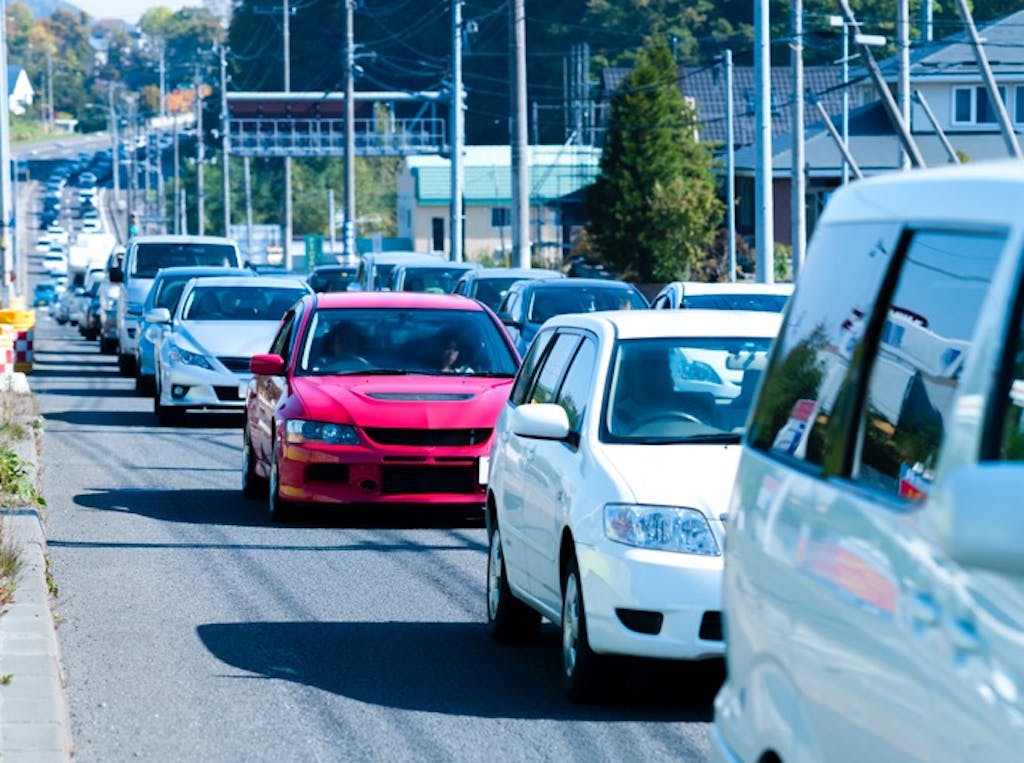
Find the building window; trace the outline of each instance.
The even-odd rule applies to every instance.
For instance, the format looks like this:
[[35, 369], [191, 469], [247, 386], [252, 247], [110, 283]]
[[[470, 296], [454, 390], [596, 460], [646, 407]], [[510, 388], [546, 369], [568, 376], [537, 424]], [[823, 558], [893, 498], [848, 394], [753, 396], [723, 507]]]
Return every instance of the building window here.
[[491, 227], [509, 227], [511, 224], [511, 212], [509, 207], [495, 207], [491, 209]]
[[[976, 87], [964, 88], [953, 88], [953, 124], [962, 124], [993, 125], [997, 123], [996, 109], [989, 98], [986, 87]], [[999, 85], [1000, 96], [1006, 104], [1007, 94], [1007, 88]]]
[[433, 217], [431, 220], [431, 251], [444, 251], [445, 239], [445, 219], [441, 217]]

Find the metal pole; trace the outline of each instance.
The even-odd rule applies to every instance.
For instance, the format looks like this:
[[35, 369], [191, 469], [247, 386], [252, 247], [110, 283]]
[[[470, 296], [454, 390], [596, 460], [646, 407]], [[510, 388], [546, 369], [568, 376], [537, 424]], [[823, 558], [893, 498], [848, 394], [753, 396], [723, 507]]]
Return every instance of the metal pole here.
[[0, 246], [3, 256], [3, 275], [7, 290], [7, 306], [12, 307], [12, 300], [15, 295], [13, 277], [15, 262], [14, 242], [13, 238], [11, 168], [9, 111], [9, 96], [7, 74], [6, 0], [0, 0], [0, 18], [5, 22], [0, 25], [0, 149]]
[[355, 110], [354, 87], [354, 0], [345, 0], [346, 17], [345, 76], [345, 151], [344, 155], [345, 205], [345, 218], [343, 230], [344, 253], [349, 259], [356, 256], [355, 228], [356, 213], [355, 184]]
[[[842, 138], [843, 144], [849, 151], [849, 113], [850, 109], [849, 88], [849, 26], [844, 18], [842, 25], [842, 79], [843, 83], [842, 100]], [[842, 184], [846, 185], [849, 181], [849, 164], [843, 160], [842, 165]]]
[[[897, 0], [897, 39], [899, 70], [897, 91], [898, 103], [900, 114], [907, 127], [911, 129], [910, 112], [910, 81], [909, 0]], [[906, 152], [901, 147], [899, 155], [900, 166], [905, 170], [910, 168], [910, 159]]]
[[159, 113], [161, 117], [166, 117], [167, 113], [166, 94], [166, 57], [165, 53], [166, 43], [166, 39], [161, 39], [160, 48], [159, 73], [160, 103], [159, 101]]
[[[291, 242], [293, 235], [293, 200], [292, 171], [292, 157], [286, 156], [284, 160], [284, 213], [285, 221], [284, 230], [283, 257], [284, 267], [290, 271], [293, 266], [291, 251]], [[290, 0], [282, 0], [283, 28], [284, 92], [290, 92]]]
[[[862, 58], [877, 92], [896, 133], [913, 166], [922, 168], [926, 166], [920, 151], [909, 130], [907, 123], [903, 120], [890, 90], [879, 68], [869, 45], [865, 43], [857, 43]], [[849, 0], [837, 0], [844, 17], [855, 32], [859, 29], [859, 24], [849, 5]]]
[[729, 265], [730, 281], [735, 283], [736, 277], [736, 211], [735, 174], [734, 100], [733, 85], [733, 62], [731, 49], [726, 49], [725, 54], [725, 72], [727, 100], [726, 107], [726, 188], [727, 210], [727, 248]]
[[197, 198], [197, 232], [200, 236], [205, 235], [205, 197], [203, 164], [205, 159], [205, 146], [203, 122], [203, 101], [202, 86], [199, 73], [199, 66], [197, 65], [195, 71], [195, 86], [196, 118], [197, 122], [196, 132]]
[[996, 111], [997, 120], [1000, 125], [1008, 151], [1011, 157], [1019, 159], [1023, 158], [1015, 133], [993, 75], [989, 61], [974, 23], [971, 12], [967, 5], [966, 0], [957, 0], [957, 6], [964, 24], [968, 32], [978, 67], [981, 71], [983, 80], [988, 94], [990, 103]]
[[250, 158], [247, 154], [243, 159], [244, 187], [246, 210], [247, 257], [251, 263], [253, 257], [253, 218]]
[[960, 159], [941, 126], [925, 97], [919, 90], [914, 90], [912, 94], [913, 99], [919, 104], [935, 130], [951, 163], [956, 164], [960, 164]]
[[47, 58], [47, 86], [49, 107], [47, 117], [47, 124], [49, 132], [53, 132], [55, 128], [55, 114], [54, 105], [53, 82], [52, 51], [48, 48], [46, 52]]
[[335, 203], [335, 193], [333, 187], [328, 190], [328, 208], [329, 230], [329, 237], [331, 249], [331, 254], [333, 258], [337, 259], [335, 228], [335, 216], [336, 212]]
[[227, 100], [227, 77], [226, 46], [223, 42], [220, 46], [221, 112], [221, 126], [222, 184], [223, 218], [224, 236], [229, 236], [231, 221], [230, 174], [230, 143], [228, 131], [229, 127]]
[[512, 197], [513, 202], [511, 214], [514, 261], [518, 267], [529, 268], [531, 264], [529, 234], [529, 199], [527, 132], [526, 28], [524, 0], [512, 0], [511, 11], [514, 71], [513, 102], [513, 121], [514, 127], [511, 145]]
[[531, 102], [531, 125], [532, 145], [539, 145], [539, 110], [537, 101], [535, 100]]
[[178, 115], [176, 112], [173, 116], [172, 128], [173, 150], [173, 188], [172, 199], [173, 221], [173, 230], [175, 234], [180, 234], [182, 229], [181, 206], [179, 201], [180, 193], [180, 172], [179, 168], [180, 160], [180, 150], [178, 128]]
[[806, 240], [806, 176], [804, 171], [805, 159], [805, 138], [803, 44], [803, 0], [794, 0], [793, 5], [791, 59], [793, 70], [793, 143], [791, 173], [791, 202], [792, 276], [795, 281], [803, 264]]
[[838, 147], [845, 161], [856, 179], [862, 179], [862, 174], [851, 153], [840, 135], [836, 129], [823, 105], [815, 98], [814, 102], [830, 135]]
[[181, 186], [179, 200], [180, 205], [181, 235], [188, 235], [187, 208], [186, 189]]
[[450, 166], [451, 172], [450, 239], [450, 259], [455, 262], [462, 262], [464, 258], [463, 243], [463, 219], [464, 167], [463, 148], [465, 141], [464, 108], [462, 93], [463, 86], [462, 63], [462, 10], [463, 0], [452, 0], [452, 65], [451, 128], [451, 155]]
[[933, 38], [933, 9], [932, 0], [922, 0], [922, 37], [925, 42], [931, 42]]
[[756, 162], [755, 173], [755, 198], [756, 202], [755, 221], [756, 273], [757, 281], [763, 283], [774, 283], [774, 265], [773, 190], [770, 79], [771, 66], [769, 36], [769, 0], [758, 0], [755, 4], [755, 81], [758, 94], [755, 111], [756, 124], [755, 131]]
[[[114, 85], [112, 81], [108, 88], [108, 93], [109, 113], [111, 129], [112, 167], [112, 174], [114, 198], [114, 208], [117, 209], [121, 201], [120, 196], [120, 158], [118, 130], [118, 118], [115, 107], [114, 96]], [[114, 219], [116, 225], [116, 220], [118, 216], [115, 211]]]

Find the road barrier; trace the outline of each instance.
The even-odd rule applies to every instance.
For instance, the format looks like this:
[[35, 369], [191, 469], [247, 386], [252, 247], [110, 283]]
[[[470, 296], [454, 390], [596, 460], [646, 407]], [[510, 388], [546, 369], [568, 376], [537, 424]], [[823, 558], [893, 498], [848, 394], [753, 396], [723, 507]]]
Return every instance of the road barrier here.
[[36, 319], [35, 310], [9, 308], [0, 310], [0, 323], [10, 327], [16, 332], [13, 344], [14, 360], [14, 371], [28, 373], [32, 371], [34, 360], [34, 328]]

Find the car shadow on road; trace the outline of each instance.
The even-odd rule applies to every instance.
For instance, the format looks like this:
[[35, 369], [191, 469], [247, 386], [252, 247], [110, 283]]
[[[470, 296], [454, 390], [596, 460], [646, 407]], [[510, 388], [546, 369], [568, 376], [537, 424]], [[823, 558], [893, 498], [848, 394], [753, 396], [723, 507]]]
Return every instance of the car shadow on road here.
[[[239, 489], [150, 489], [116, 488], [77, 494], [73, 499], [75, 504], [84, 508], [116, 512], [127, 512], [167, 522], [194, 524], [259, 527], [271, 525], [266, 500], [253, 500], [243, 497]], [[451, 510], [433, 507], [341, 507], [305, 509], [286, 525], [272, 525], [283, 529], [329, 528], [334, 529], [455, 529], [483, 527], [482, 511], [467, 515], [465, 509]], [[196, 471], [186, 467], [180, 467], [182, 473]], [[480, 542], [478, 550], [485, 551], [487, 546]], [[146, 467], [134, 467], [142, 472]]]
[[[141, 427], [152, 426], [156, 423], [152, 413], [144, 411], [106, 410], [69, 410], [44, 413], [44, 420], [49, 421], [56, 421], [74, 425], [89, 426], [122, 427]], [[43, 394], [46, 389], [40, 389], [38, 393]]]
[[453, 622], [254, 622], [199, 625], [197, 635], [211, 654], [222, 662], [260, 677], [295, 682], [371, 704], [407, 710], [490, 718], [614, 721], [710, 722], [713, 698], [725, 675], [722, 660], [691, 664], [631, 659], [613, 661], [606, 677], [604, 698], [590, 706], [570, 703], [560, 687], [560, 634], [554, 627], [545, 627], [539, 640], [528, 645], [502, 646], [492, 642], [483, 623]]
[[110, 397], [127, 398], [137, 396], [133, 388], [128, 387], [122, 388], [113, 388], [109, 387], [97, 388], [79, 387], [81, 388], [64, 388], [40, 386], [37, 390], [37, 394], [90, 397]]

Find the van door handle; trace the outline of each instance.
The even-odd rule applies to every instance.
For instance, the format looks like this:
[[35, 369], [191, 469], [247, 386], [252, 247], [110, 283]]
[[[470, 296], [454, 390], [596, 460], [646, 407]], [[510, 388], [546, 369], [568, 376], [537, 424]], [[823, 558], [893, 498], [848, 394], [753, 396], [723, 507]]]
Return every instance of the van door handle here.
[[908, 599], [910, 617], [917, 625], [924, 626], [930, 626], [934, 625], [939, 621], [941, 612], [939, 607], [932, 596], [923, 592], [915, 592], [910, 595]]
[[948, 630], [951, 642], [959, 651], [966, 652], [975, 652], [979, 650], [980, 646], [980, 639], [973, 621], [958, 619], [954, 619], [949, 624]]

